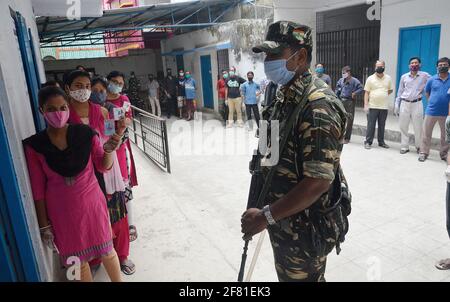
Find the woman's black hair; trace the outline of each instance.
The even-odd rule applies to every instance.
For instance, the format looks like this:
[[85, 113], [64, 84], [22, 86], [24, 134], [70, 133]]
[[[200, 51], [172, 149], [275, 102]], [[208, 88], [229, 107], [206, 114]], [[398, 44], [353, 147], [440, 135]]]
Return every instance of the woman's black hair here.
[[38, 95], [39, 107], [42, 108], [50, 98], [58, 96], [62, 96], [68, 102], [68, 98], [66, 94], [61, 88], [54, 86], [48, 86], [39, 90]]
[[107, 81], [103, 78], [101, 77], [97, 77], [93, 79], [92, 79], [91, 83], [91, 87], [99, 83], [103, 86], [104, 86], [105, 89], [107, 89], [108, 85]]
[[81, 77], [85, 77], [91, 80], [90, 74], [87, 72], [79, 70], [73, 70], [75, 71], [71, 71], [67, 76], [64, 81], [64, 84], [70, 87], [76, 78]]
[[119, 76], [122, 77], [125, 81], [125, 77], [123, 73], [119, 71], [111, 71], [107, 76], [107, 80], [111, 80], [111, 79]]
[[55, 80], [50, 80], [42, 84], [41, 88], [48, 87], [50, 86], [57, 87], [58, 84], [59, 86], [59, 82]]

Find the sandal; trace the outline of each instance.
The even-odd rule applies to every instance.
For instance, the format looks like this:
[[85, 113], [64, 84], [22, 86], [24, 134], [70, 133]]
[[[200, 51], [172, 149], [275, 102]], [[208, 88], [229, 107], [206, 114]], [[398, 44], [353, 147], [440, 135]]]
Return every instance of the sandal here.
[[436, 268], [440, 270], [450, 270], [450, 257], [449, 259], [445, 259], [438, 261], [435, 265]]
[[136, 240], [138, 236], [137, 233], [136, 227], [134, 225], [130, 225], [129, 228], [129, 234], [130, 238], [129, 241], [132, 242]]
[[130, 275], [134, 274], [136, 270], [135, 265], [131, 260], [127, 259], [120, 263], [120, 265], [121, 271], [126, 275]]
[[420, 163], [421, 162], [425, 162], [428, 157], [428, 155], [423, 153], [421, 153], [418, 159]]
[[94, 278], [99, 269], [101, 265], [99, 264], [94, 265], [90, 266], [91, 272], [91, 274]]

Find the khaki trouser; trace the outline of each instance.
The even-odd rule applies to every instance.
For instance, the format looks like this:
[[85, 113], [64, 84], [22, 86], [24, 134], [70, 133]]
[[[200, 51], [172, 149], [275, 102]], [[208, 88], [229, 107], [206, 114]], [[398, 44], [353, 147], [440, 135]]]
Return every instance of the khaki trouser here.
[[420, 148], [422, 141], [423, 119], [423, 106], [422, 102], [417, 102], [413, 103], [404, 101], [402, 101], [400, 107], [399, 121], [399, 125], [401, 132], [401, 149], [409, 149], [409, 125], [412, 121], [414, 131], [415, 139], [415, 144], [416, 148]]
[[441, 143], [440, 152], [440, 157], [443, 158], [447, 157], [449, 146], [446, 141], [446, 137], [445, 124], [447, 116], [435, 116], [425, 115], [423, 126], [423, 136], [422, 140], [421, 153], [429, 155], [430, 151], [431, 142], [433, 129], [437, 121], [439, 125], [441, 133], [440, 138], [440, 145]]
[[149, 96], [149, 100], [151, 107], [152, 114], [159, 116], [161, 116], [161, 111], [159, 99], [157, 97], [153, 97]]
[[241, 97], [237, 97], [239, 98], [228, 98], [228, 103], [229, 111], [228, 120], [231, 124], [234, 120], [234, 113], [236, 110], [237, 116], [237, 122], [241, 123], [243, 122], [242, 117], [242, 101]]

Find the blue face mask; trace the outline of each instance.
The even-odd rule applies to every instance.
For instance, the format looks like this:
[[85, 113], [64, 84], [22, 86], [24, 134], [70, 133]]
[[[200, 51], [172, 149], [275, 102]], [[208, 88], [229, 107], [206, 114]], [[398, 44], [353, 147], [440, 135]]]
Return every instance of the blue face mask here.
[[110, 82], [108, 86], [108, 91], [113, 94], [118, 94], [122, 91], [122, 87], [118, 85], [111, 82]]
[[102, 105], [105, 103], [107, 95], [106, 92], [100, 93], [102, 92], [98, 92], [92, 91], [90, 98], [90, 101], [97, 104]]
[[266, 75], [269, 80], [276, 84], [285, 85], [291, 81], [294, 77], [297, 71], [291, 71], [287, 69], [286, 65], [289, 60], [297, 54], [296, 51], [292, 56], [287, 59], [282, 59], [270, 61], [264, 61], [264, 70]]
[[325, 70], [324, 69], [323, 67], [320, 67], [316, 68], [316, 73], [319, 74], [323, 74]]

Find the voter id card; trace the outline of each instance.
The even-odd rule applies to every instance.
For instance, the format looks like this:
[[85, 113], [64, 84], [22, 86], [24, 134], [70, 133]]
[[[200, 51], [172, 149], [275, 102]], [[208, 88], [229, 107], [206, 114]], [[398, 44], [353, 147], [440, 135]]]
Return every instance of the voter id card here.
[[113, 108], [113, 112], [114, 120], [117, 121], [122, 119], [125, 118], [125, 112], [123, 108]]
[[115, 121], [111, 119], [107, 120], [105, 120], [104, 125], [104, 132], [105, 136], [112, 136], [115, 132]]
[[122, 107], [125, 112], [128, 112], [131, 106], [132, 105], [128, 102], [124, 102], [123, 107]]

